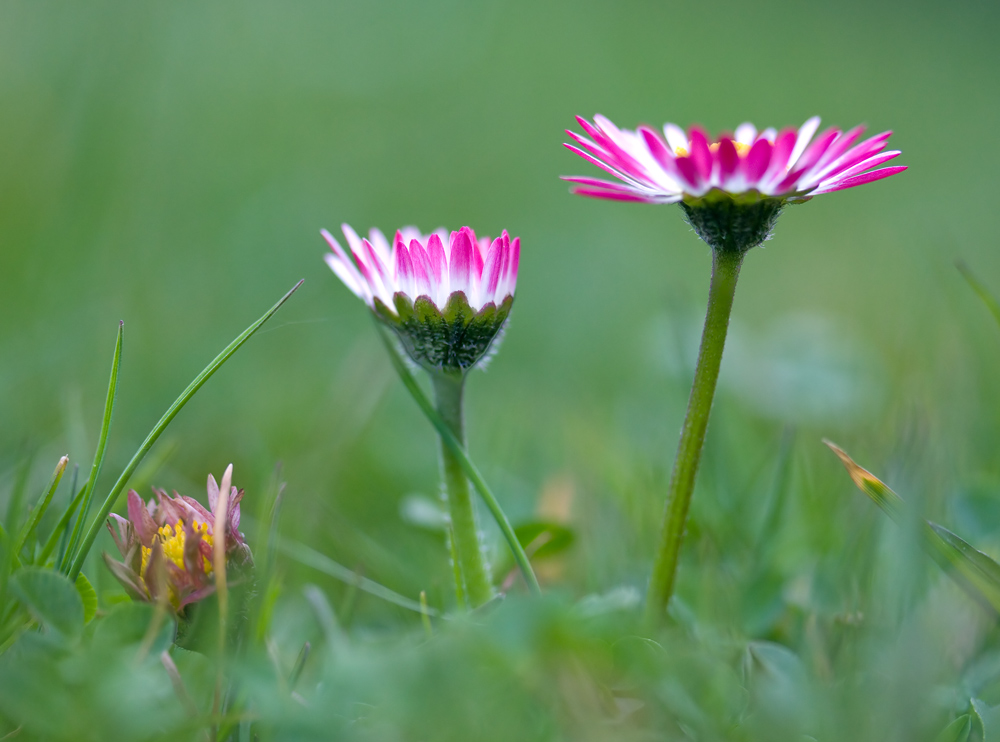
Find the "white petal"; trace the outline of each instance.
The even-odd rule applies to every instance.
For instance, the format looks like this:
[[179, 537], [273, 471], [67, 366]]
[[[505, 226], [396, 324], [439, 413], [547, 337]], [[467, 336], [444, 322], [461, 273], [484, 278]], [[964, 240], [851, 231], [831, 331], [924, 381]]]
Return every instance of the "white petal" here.
[[814, 116], [805, 122], [798, 131], [796, 143], [788, 162], [787, 169], [791, 169], [805, 150], [818, 128], [821, 120], [819, 116]]
[[667, 122], [664, 126], [664, 131], [667, 141], [671, 148], [675, 153], [680, 148], [687, 150], [689, 146], [687, 137], [683, 130], [675, 124]]
[[737, 127], [735, 134], [736, 141], [746, 145], [752, 145], [757, 135], [757, 131], [754, 125], [749, 122], [745, 122]]

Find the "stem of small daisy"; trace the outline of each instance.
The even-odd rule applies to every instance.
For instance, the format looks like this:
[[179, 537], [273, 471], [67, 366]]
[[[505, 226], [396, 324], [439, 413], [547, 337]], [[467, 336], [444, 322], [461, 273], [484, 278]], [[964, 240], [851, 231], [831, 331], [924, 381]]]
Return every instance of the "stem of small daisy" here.
[[648, 624], [657, 625], [662, 620], [674, 588], [679, 554], [717, 382], [738, 277], [744, 254], [742, 250], [713, 250], [713, 267], [705, 323], [692, 387], [667, 496], [663, 527], [657, 549], [646, 602], [646, 619]]
[[[456, 580], [460, 579], [464, 584], [456, 584], [456, 590], [461, 602], [463, 593], [470, 607], [476, 608], [493, 598], [494, 592], [480, 541], [479, 532], [472, 500], [470, 484], [456, 455], [442, 439], [440, 443], [443, 485], [451, 523], [451, 537], [454, 541], [452, 551], [457, 556], [459, 568], [456, 572]], [[463, 410], [464, 374], [443, 372], [431, 374], [437, 411], [461, 445], [465, 445]]]

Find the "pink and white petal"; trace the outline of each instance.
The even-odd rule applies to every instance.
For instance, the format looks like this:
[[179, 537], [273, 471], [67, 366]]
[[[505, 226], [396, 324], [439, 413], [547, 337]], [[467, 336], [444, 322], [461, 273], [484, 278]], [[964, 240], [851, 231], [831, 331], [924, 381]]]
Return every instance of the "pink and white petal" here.
[[575, 146], [568, 144], [564, 144], [565, 147], [579, 155], [592, 164], [604, 170], [610, 174], [624, 182], [636, 185], [641, 185], [632, 177], [624, 173], [601, 160], [594, 157]]
[[484, 304], [490, 301], [494, 301], [501, 275], [503, 259], [503, 244], [501, 238], [496, 238], [489, 247], [481, 278], [480, 295]]
[[907, 166], [892, 166], [872, 171], [842, 180], [835, 180], [822, 186], [809, 195], [816, 195], [833, 192], [854, 187], [879, 180], [894, 175], [907, 169]]
[[392, 256], [391, 247], [385, 235], [378, 228], [371, 228], [369, 232], [368, 242], [370, 242], [379, 258], [383, 268], [388, 268], [392, 263]]
[[432, 270], [429, 258], [419, 240], [413, 239], [410, 243], [409, 250], [415, 277], [415, 296], [426, 295], [434, 302], [434, 284], [431, 279]]
[[340, 280], [346, 285], [349, 290], [364, 301], [368, 301], [370, 293], [365, 282], [356, 269], [350, 270], [347, 265], [343, 263], [337, 255], [330, 253], [324, 254], [324, 259]]
[[361, 243], [361, 239], [349, 224], [345, 223], [341, 223], [341, 229], [348, 243], [349, 248], [353, 253], [361, 252], [362, 248]]
[[751, 122], [744, 122], [737, 127], [734, 134], [735, 141], [750, 146], [754, 143], [757, 135], [756, 127]]
[[667, 146], [656, 132], [647, 127], [640, 127], [639, 132], [643, 139], [647, 149], [654, 161], [668, 174], [675, 176], [677, 172], [674, 153]]
[[781, 131], [776, 138], [767, 171], [761, 180], [761, 185], [766, 189], [768, 185], [783, 178], [787, 172], [787, 167], [796, 144], [797, 132], [793, 129], [786, 129]]
[[821, 120], [819, 116], [814, 116], [807, 120], [798, 130], [796, 137], [795, 144], [787, 164], [790, 167], [794, 167], [798, 159], [802, 154], [819, 127]]
[[891, 137], [891, 132], [885, 132], [872, 137], [853, 147], [821, 170], [810, 173], [803, 180], [815, 181], [817, 182], [825, 180], [838, 174], [885, 148], [885, 142]]
[[441, 244], [441, 237], [436, 231], [427, 238], [427, 256], [431, 264], [431, 276], [439, 289], [441, 288], [441, 284], [446, 282], [448, 275], [448, 257], [444, 251], [444, 245]]
[[665, 196], [641, 195], [634, 192], [625, 193], [594, 188], [581, 187], [571, 189], [571, 194], [592, 198], [617, 201], [630, 202], [655, 203], [671, 203], [681, 200], [681, 195], [672, 198]]
[[449, 273], [451, 292], [464, 291], [468, 300], [472, 273], [473, 248], [466, 233], [462, 232], [452, 232], [450, 240]]
[[768, 127], [762, 131], [758, 134], [758, 139], [765, 139], [773, 144], [777, 134], [776, 130], [772, 127]]
[[898, 156], [901, 152], [897, 150], [883, 152], [873, 155], [859, 163], [824, 180], [819, 186], [822, 187], [834, 180], [838, 181], [850, 178], [863, 172], [883, 164]]
[[840, 134], [837, 138], [814, 166], [807, 177], [812, 177], [814, 173], [819, 172], [844, 154], [864, 132], [866, 126], [860, 125], [855, 127], [847, 132]]
[[409, 252], [400, 235], [394, 245], [393, 251], [394, 255], [394, 292], [402, 292], [412, 299], [416, 299], [414, 269]]

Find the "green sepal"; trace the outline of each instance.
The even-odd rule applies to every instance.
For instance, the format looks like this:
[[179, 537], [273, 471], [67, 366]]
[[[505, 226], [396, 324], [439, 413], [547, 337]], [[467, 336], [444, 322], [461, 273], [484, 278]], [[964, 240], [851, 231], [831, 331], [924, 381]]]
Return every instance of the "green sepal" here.
[[456, 291], [451, 294], [443, 310], [437, 307], [427, 295], [421, 295], [413, 302], [404, 292], [395, 292], [392, 309], [378, 298], [374, 300], [374, 312], [379, 319], [394, 331], [409, 356], [419, 365], [430, 371], [448, 370], [464, 372], [481, 360], [497, 337], [510, 313], [514, 297], [508, 296], [498, 308], [493, 302], [488, 303], [477, 313], [472, 309], [464, 292]]
[[700, 238], [716, 251], [743, 253], [769, 239], [779, 215], [788, 199], [767, 196], [756, 191], [733, 195], [714, 189], [705, 195], [697, 198], [687, 197], [680, 204], [686, 215], [688, 221]]

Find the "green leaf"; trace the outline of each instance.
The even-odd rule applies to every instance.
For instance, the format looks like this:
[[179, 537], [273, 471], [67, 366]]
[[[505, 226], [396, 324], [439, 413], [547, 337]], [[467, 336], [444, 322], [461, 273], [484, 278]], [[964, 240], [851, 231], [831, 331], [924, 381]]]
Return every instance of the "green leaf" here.
[[208, 380], [291, 296], [304, 282], [300, 281], [281, 298], [262, 316], [239, 335], [204, 369], [195, 378], [171, 405], [150, 432], [127, 466], [106, 498], [83, 540], [69, 573], [73, 577], [79, 574], [87, 555], [119, 495], [125, 487], [135, 470], [169, 424], [186, 404]]
[[[94, 645], [117, 646], [138, 645], [144, 641], [151, 626], [156, 619], [156, 609], [154, 605], [146, 603], [129, 602], [117, 606], [95, 624]], [[156, 656], [172, 644], [175, 632], [175, 624], [173, 618], [167, 615], [147, 652]]]
[[75, 637], [82, 631], [85, 616], [83, 601], [80, 594], [72, 582], [63, 575], [52, 570], [36, 567], [28, 567], [17, 571], [11, 582], [12, 591], [38, 621], [50, 629], [67, 637]]
[[515, 533], [519, 541], [531, 557], [536, 560], [556, 555], [570, 548], [575, 540], [575, 532], [567, 526], [558, 523], [545, 521], [534, 521], [521, 524], [515, 527]]
[[935, 742], [968, 742], [972, 728], [972, 717], [968, 714], [964, 714], [953, 721], [936, 737]]
[[75, 586], [81, 598], [84, 611], [84, 624], [88, 623], [93, 619], [96, 614], [98, 603], [98, 597], [96, 591], [86, 576], [82, 572], [76, 577]]

